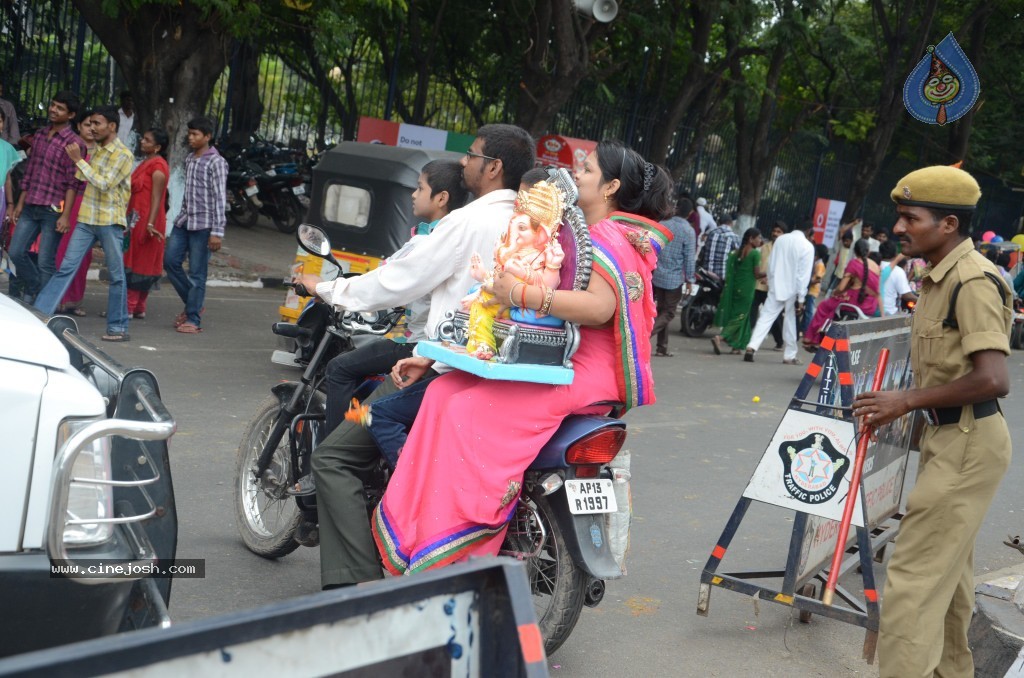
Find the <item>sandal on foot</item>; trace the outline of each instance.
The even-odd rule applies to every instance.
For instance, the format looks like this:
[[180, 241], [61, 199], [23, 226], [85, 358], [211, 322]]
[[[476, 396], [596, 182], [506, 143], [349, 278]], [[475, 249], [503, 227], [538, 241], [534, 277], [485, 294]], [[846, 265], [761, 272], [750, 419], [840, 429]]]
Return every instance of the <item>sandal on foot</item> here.
[[754, 363], [754, 353], [756, 352], [750, 349], [747, 349], [744, 354], [743, 358], [745, 362]]
[[744, 352], [743, 351], [739, 349], [734, 349], [730, 351], [730, 355], [740, 355]]
[[87, 312], [83, 309], [79, 307], [74, 308], [69, 310], [71, 314], [77, 317], [87, 317]]
[[[174, 324], [176, 328], [188, 322], [188, 316], [186, 311], [183, 311], [175, 317]], [[201, 317], [205, 309], [205, 307], [200, 309], [199, 314]]]
[[722, 355], [722, 350], [720, 342], [720, 337], [716, 335], [711, 338], [710, 340], [712, 344], [714, 353], [716, 355]]
[[286, 493], [291, 496], [308, 496], [316, 493], [316, 489], [314, 477], [311, 473], [298, 479], [294, 486], [287, 489]]
[[196, 334], [201, 333], [203, 329], [190, 322], [185, 322], [178, 326], [177, 325], [176, 331], [180, 333], [191, 334]]
[[117, 333], [105, 334], [101, 336], [102, 341], [115, 342], [126, 342], [130, 341], [130, 337], [128, 333]]
[[672, 357], [675, 355], [667, 350], [657, 349], [655, 353], [655, 357]]
[[145, 319], [147, 313], [143, 312], [135, 312], [131, 314], [131, 317], [135, 319]]

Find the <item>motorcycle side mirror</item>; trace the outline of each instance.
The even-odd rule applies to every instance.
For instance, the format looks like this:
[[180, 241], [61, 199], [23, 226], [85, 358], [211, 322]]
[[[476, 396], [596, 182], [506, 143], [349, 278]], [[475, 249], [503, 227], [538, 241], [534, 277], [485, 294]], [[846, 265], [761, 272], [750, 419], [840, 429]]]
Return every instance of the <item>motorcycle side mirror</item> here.
[[331, 248], [329, 239], [326, 233], [319, 227], [307, 223], [303, 223], [299, 225], [297, 232], [297, 238], [300, 246], [309, 253], [317, 256], [325, 258], [331, 254]]
[[331, 245], [328, 237], [324, 230], [314, 225], [306, 223], [301, 223], [298, 228], [296, 234], [300, 247], [311, 254], [325, 259], [337, 267], [339, 271], [343, 270], [342, 266], [335, 258], [332, 253]]

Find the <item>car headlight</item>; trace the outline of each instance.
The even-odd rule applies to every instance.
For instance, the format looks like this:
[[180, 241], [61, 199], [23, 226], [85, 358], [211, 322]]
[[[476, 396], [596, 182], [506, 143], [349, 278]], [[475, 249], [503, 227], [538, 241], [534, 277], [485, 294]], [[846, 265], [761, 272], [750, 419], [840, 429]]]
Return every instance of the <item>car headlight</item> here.
[[[112, 486], [89, 481], [105, 482], [111, 480], [110, 437], [102, 437], [94, 441], [81, 450], [72, 465], [72, 479], [68, 492], [67, 520], [105, 519], [113, 517]], [[77, 546], [95, 545], [109, 540], [113, 532], [113, 525], [109, 523], [86, 523], [66, 524], [63, 539], [65, 544]], [[77, 431], [102, 417], [93, 419], [64, 420], [58, 429], [57, 450], [61, 449], [66, 441]]]

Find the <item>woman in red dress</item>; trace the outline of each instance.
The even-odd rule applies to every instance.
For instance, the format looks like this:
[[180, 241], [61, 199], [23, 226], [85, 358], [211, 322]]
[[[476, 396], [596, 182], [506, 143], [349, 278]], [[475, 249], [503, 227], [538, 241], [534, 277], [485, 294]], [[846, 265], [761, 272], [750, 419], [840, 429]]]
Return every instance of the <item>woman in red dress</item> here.
[[151, 129], [144, 133], [140, 142], [140, 148], [145, 157], [143, 161], [134, 171], [131, 178], [131, 197], [127, 208], [128, 222], [131, 234], [130, 244], [123, 255], [127, 279], [127, 306], [132, 318], [145, 319], [147, 297], [151, 287], [161, 277], [165, 242], [166, 213], [165, 209], [169, 171], [166, 155], [166, 150], [169, 140], [167, 133], [158, 129]]

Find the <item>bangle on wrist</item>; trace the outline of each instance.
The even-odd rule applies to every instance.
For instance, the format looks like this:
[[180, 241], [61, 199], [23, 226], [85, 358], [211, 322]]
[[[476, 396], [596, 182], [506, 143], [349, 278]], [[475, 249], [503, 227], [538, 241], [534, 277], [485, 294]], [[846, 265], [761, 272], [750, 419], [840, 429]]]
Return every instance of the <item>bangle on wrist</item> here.
[[542, 286], [542, 290], [544, 293], [543, 301], [538, 311], [540, 314], [545, 315], [549, 314], [551, 304], [553, 299], [554, 289]]
[[516, 286], [525, 283], [519, 282], [515, 282], [509, 292], [509, 303], [511, 307], [517, 307], [517, 306], [514, 300], [514, 293]]

